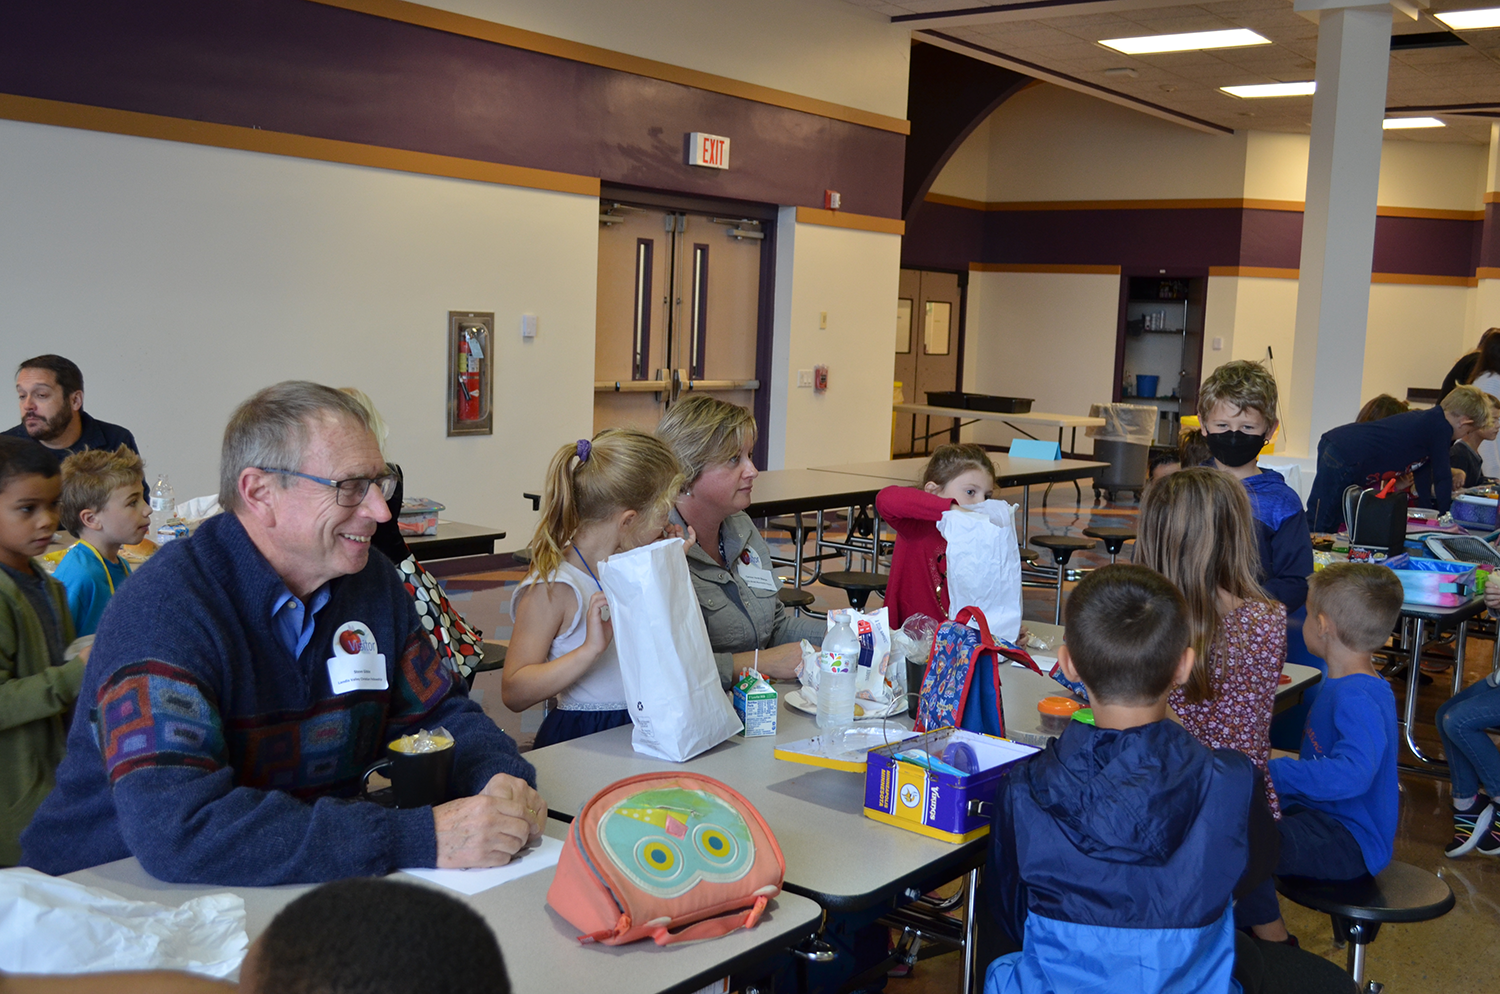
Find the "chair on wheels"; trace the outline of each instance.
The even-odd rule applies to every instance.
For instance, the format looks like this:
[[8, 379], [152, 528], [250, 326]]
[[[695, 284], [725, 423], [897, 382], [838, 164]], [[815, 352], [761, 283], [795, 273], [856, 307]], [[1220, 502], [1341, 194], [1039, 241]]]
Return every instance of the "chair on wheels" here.
[[1110, 563], [1114, 564], [1125, 543], [1136, 539], [1136, 534], [1133, 529], [1107, 526], [1083, 528], [1083, 535], [1098, 539], [1104, 542], [1106, 550], [1110, 557]]
[[1403, 862], [1393, 861], [1378, 876], [1345, 881], [1327, 881], [1290, 877], [1276, 879], [1277, 890], [1284, 896], [1299, 905], [1330, 914], [1335, 938], [1349, 942], [1347, 970], [1362, 994], [1379, 994], [1382, 985], [1364, 980], [1366, 947], [1375, 940], [1381, 925], [1386, 922], [1405, 923], [1425, 921], [1440, 917], [1453, 908], [1456, 900], [1448, 884], [1431, 872]]
[[1065, 535], [1044, 534], [1031, 536], [1030, 540], [1031, 544], [1052, 551], [1057, 572], [1055, 612], [1054, 624], [1061, 624], [1061, 606], [1068, 561], [1074, 552], [1093, 549], [1097, 544], [1096, 539]]
[[871, 593], [877, 591], [884, 595], [889, 577], [887, 574], [853, 571], [823, 572], [818, 579], [823, 583], [844, 590], [851, 606], [856, 610], [863, 611]]

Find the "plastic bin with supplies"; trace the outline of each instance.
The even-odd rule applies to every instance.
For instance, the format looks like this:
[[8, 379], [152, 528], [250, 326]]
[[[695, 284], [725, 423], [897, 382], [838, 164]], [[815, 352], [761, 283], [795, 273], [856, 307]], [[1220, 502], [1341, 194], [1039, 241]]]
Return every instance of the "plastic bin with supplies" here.
[[445, 510], [445, 505], [427, 498], [415, 497], [408, 497], [403, 500], [397, 524], [400, 535], [410, 537], [436, 535], [439, 511]]
[[1138, 405], [1119, 403], [1091, 404], [1090, 416], [1104, 418], [1107, 424], [1086, 428], [1086, 435], [1094, 440], [1094, 459], [1111, 464], [1096, 474], [1093, 485], [1096, 500], [1102, 491], [1112, 501], [1117, 491], [1132, 491], [1138, 499], [1148, 479], [1150, 446], [1155, 442], [1159, 409], [1154, 405]]
[[1466, 603], [1478, 593], [1477, 564], [1411, 557], [1404, 555], [1389, 558], [1384, 564], [1393, 571], [1402, 584], [1405, 602], [1440, 607], [1457, 607]]

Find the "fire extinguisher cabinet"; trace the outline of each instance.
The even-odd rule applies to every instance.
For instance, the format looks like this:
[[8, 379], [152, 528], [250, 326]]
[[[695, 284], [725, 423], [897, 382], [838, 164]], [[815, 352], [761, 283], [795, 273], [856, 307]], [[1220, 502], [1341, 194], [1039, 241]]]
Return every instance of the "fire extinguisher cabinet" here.
[[493, 434], [492, 381], [494, 334], [494, 314], [490, 312], [449, 312], [447, 379], [447, 436]]

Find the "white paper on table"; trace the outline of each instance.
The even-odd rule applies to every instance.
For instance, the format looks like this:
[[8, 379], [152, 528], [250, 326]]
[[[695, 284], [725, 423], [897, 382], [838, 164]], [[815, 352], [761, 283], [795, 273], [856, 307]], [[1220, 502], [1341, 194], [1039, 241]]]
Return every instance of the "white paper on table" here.
[[27, 973], [86, 973], [113, 970], [175, 969], [225, 978], [239, 968], [248, 946], [243, 899], [230, 893], [210, 894], [173, 906], [128, 900], [108, 891], [49, 876], [27, 868], [0, 869], [0, 970]]
[[175, 510], [178, 517], [186, 523], [193, 523], [221, 513], [222, 508], [218, 501], [218, 494], [212, 494], [191, 499], [177, 504]]
[[554, 865], [558, 862], [563, 846], [562, 841], [544, 835], [537, 845], [514, 857], [505, 866], [489, 868], [460, 869], [409, 868], [400, 871], [469, 896], [485, 891], [532, 873]]

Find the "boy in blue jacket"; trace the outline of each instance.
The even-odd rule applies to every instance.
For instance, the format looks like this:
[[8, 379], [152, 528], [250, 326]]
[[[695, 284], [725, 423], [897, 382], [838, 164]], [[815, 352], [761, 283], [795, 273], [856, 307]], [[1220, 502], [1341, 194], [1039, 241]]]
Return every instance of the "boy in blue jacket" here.
[[1168, 580], [1146, 567], [1119, 564], [1096, 570], [1079, 583], [1067, 603], [1067, 641], [1058, 651], [1064, 675], [1087, 686], [1096, 724], [1073, 722], [1047, 750], [1011, 770], [999, 786], [986, 880], [996, 920], [1022, 950], [996, 959], [988, 969], [984, 994], [1018, 994], [1082, 990], [1165, 994], [1169, 992], [1235, 992], [1260, 986], [1236, 979], [1236, 941], [1231, 898], [1266, 881], [1276, 858], [1276, 832], [1255, 767], [1238, 751], [1208, 749], [1167, 717], [1167, 695], [1187, 678], [1194, 662], [1182, 596]]
[[[1379, 874], [1392, 860], [1398, 813], [1396, 702], [1389, 684], [1378, 674], [1371, 655], [1388, 639], [1398, 617], [1403, 597], [1401, 584], [1391, 569], [1369, 563], [1332, 564], [1314, 575], [1310, 583], [1307, 622], [1304, 633], [1309, 648], [1327, 660], [1329, 676], [1308, 715], [1299, 758], [1275, 758], [1267, 764], [1282, 800], [1281, 849], [1276, 874], [1336, 880]], [[1268, 881], [1241, 903], [1242, 918], [1262, 940], [1285, 941], [1287, 937], [1272, 884]]]

